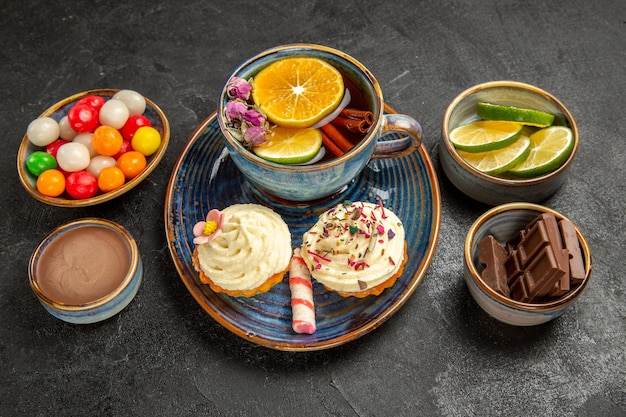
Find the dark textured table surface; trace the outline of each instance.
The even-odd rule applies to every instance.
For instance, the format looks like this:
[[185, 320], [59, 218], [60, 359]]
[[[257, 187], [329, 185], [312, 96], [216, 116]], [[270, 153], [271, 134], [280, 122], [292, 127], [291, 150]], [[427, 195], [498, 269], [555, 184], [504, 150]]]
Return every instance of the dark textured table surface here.
[[[0, 81], [4, 98], [0, 104], [0, 119], [3, 135], [0, 235], [0, 416], [104, 415], [347, 416], [575, 416], [626, 416], [626, 215], [625, 109], [626, 85], [626, 3], [622, 0], [574, 1], [286, 1], [280, 2], [52, 1], [4, 1], [0, 7]], [[370, 334], [335, 349], [307, 353], [279, 352], [252, 344], [222, 328], [193, 300], [177, 273], [168, 250], [163, 219], [166, 186], [178, 154], [195, 128], [215, 110], [218, 93], [232, 70], [245, 59], [269, 47], [294, 42], [314, 42], [343, 50], [366, 64], [381, 83], [387, 103], [422, 122], [426, 147], [436, 166], [442, 201], [441, 231], [435, 257], [421, 285], [398, 313]], [[556, 95], [575, 114], [582, 144], [568, 180], [557, 193], [542, 203], [572, 218], [590, 242], [594, 262], [591, 282], [579, 302], [559, 319], [539, 327], [521, 328], [504, 325], [487, 316], [472, 299], [462, 279], [462, 243], [470, 225], [487, 207], [466, 198], [452, 186], [440, 169], [438, 143], [444, 109], [457, 93], [479, 82], [506, 78], [536, 85]], [[18, 181], [15, 162], [19, 143], [29, 122], [56, 101], [82, 90], [105, 87], [135, 89], [160, 104], [171, 122], [171, 142], [162, 163], [141, 185], [117, 200], [90, 208], [70, 209], [47, 206], [29, 197]], [[27, 268], [30, 254], [49, 231], [67, 220], [88, 216], [105, 217], [123, 224], [137, 238], [146, 273], [137, 297], [122, 313], [102, 323], [82, 326], [63, 323], [45, 312], [29, 288]]]

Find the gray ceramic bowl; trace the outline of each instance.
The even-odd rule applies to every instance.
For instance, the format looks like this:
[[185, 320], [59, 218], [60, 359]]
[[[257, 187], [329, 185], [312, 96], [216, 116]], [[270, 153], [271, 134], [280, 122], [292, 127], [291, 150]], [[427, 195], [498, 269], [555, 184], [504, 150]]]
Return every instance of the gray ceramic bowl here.
[[480, 273], [481, 265], [478, 259], [477, 243], [488, 235], [492, 235], [499, 243], [504, 244], [514, 236], [540, 214], [545, 213], [553, 213], [558, 220], [567, 218], [552, 209], [536, 204], [519, 202], [501, 205], [493, 208], [486, 212], [477, 219], [470, 228], [466, 237], [464, 248], [464, 278], [471, 295], [480, 306], [484, 310], [490, 315], [500, 321], [508, 324], [520, 326], [530, 326], [545, 323], [562, 315], [581, 295], [589, 282], [592, 268], [592, 257], [588, 243], [577, 227], [576, 232], [582, 253], [585, 269], [585, 277], [583, 282], [561, 297], [550, 301], [538, 303], [525, 303], [513, 300], [498, 293], [485, 283]]
[[[17, 167], [20, 180], [23, 186], [32, 197], [46, 204], [62, 207], [82, 207], [94, 205], [113, 199], [127, 192], [136, 186], [148, 176], [157, 166], [165, 154], [169, 141], [170, 132], [169, 121], [161, 109], [153, 102], [146, 98], [146, 109], [144, 114], [150, 121], [152, 125], [161, 135], [161, 143], [156, 152], [146, 158], [147, 165], [139, 175], [129, 180], [118, 189], [105, 193], [100, 192], [91, 198], [75, 199], [64, 193], [57, 197], [44, 196], [37, 189], [37, 177], [31, 174], [26, 167], [26, 159], [34, 152], [42, 149], [32, 144], [25, 134], [22, 140], [18, 152]], [[79, 100], [89, 95], [101, 96], [106, 100], [112, 98], [119, 89], [97, 89], [86, 91], [72, 95], [58, 102], [43, 112], [39, 117], [50, 117], [58, 121], [66, 115], [71, 107]]]
[[104, 219], [86, 218], [68, 223], [58, 227], [47, 236], [32, 254], [29, 267], [29, 277], [31, 288], [45, 309], [52, 315], [64, 321], [77, 324], [85, 324], [97, 322], [107, 319], [118, 313], [130, 303], [138, 291], [142, 279], [143, 269], [136, 242], [126, 229], [115, 223]]
[[[567, 171], [575, 157], [579, 144], [579, 137], [577, 125], [571, 113], [556, 97], [534, 86], [514, 81], [493, 81], [474, 86], [460, 93], [450, 104], [444, 114], [440, 147], [440, 158], [443, 171], [455, 187], [473, 199], [491, 205], [517, 201], [540, 202], [554, 193], [562, 184], [566, 178]], [[490, 102], [496, 104], [541, 110], [555, 115], [555, 125], [566, 125], [571, 129], [574, 139], [574, 147], [569, 157], [558, 169], [542, 176], [529, 179], [518, 179], [504, 178], [486, 174], [469, 165], [457, 152], [449, 138], [450, 132], [458, 126], [477, 120], [476, 105], [479, 101]]]

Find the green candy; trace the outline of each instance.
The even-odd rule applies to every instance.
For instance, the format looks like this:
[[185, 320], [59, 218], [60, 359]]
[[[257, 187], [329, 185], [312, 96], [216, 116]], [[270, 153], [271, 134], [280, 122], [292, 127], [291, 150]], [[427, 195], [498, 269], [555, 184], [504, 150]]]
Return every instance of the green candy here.
[[52, 169], [57, 169], [57, 164], [56, 159], [51, 155], [46, 152], [42, 151], [35, 151], [29, 155], [26, 161], [27, 168], [31, 174], [38, 177], [42, 173], [47, 170]]

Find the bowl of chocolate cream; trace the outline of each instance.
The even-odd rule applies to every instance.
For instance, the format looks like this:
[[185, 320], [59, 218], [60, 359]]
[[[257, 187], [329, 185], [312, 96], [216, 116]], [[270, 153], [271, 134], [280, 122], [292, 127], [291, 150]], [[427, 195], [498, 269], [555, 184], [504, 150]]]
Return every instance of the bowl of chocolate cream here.
[[85, 218], [67, 223], [56, 228], [45, 238], [32, 254], [29, 266], [29, 280], [32, 289], [46, 311], [61, 320], [77, 324], [86, 324], [98, 322], [110, 318], [125, 308], [135, 296], [141, 283], [143, 270], [137, 245], [134, 239], [126, 229], [118, 224], [108, 220], [93, 218]]
[[464, 247], [464, 279], [473, 298], [484, 311], [501, 322], [518, 326], [530, 326], [542, 324], [561, 316], [582, 294], [590, 279], [592, 267], [592, 257], [589, 245], [580, 230], [568, 218], [549, 208], [532, 203], [514, 202], [494, 207], [476, 219], [467, 234]]

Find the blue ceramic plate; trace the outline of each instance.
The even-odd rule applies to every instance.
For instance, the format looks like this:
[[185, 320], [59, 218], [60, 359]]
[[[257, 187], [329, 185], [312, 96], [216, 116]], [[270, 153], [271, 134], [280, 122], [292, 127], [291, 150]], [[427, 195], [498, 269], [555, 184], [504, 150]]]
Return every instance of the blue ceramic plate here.
[[[375, 329], [395, 313], [405, 303], [421, 282], [432, 260], [437, 242], [441, 215], [440, 196], [435, 170], [424, 146], [409, 156], [396, 159], [372, 160], [361, 174], [343, 192], [324, 201], [305, 205], [289, 205], [277, 201], [261, 193], [241, 175], [224, 148], [222, 136], [214, 113], [203, 122], [192, 135], [181, 152], [174, 167], [167, 190], [165, 221], [171, 255], [182, 280], [194, 298], [215, 320], [234, 333], [251, 342], [274, 349], [292, 351], [307, 351], [331, 348], [355, 339]], [[321, 284], [314, 283], [314, 295], [317, 329], [313, 335], [302, 335], [294, 333], [291, 327], [290, 291], [287, 278], [267, 292], [250, 298], [229, 296], [213, 292], [208, 285], [202, 284], [192, 264], [193, 240], [192, 226], [203, 219], [210, 208], [222, 209], [236, 203], [253, 203], [268, 206], [281, 215], [290, 228], [293, 247], [300, 246], [303, 235], [317, 220], [321, 213], [343, 200], [380, 202], [395, 212], [404, 222], [408, 247], [408, 259], [403, 274], [393, 286], [380, 295], [358, 299], [353, 297], [345, 298], [326, 290]]]

